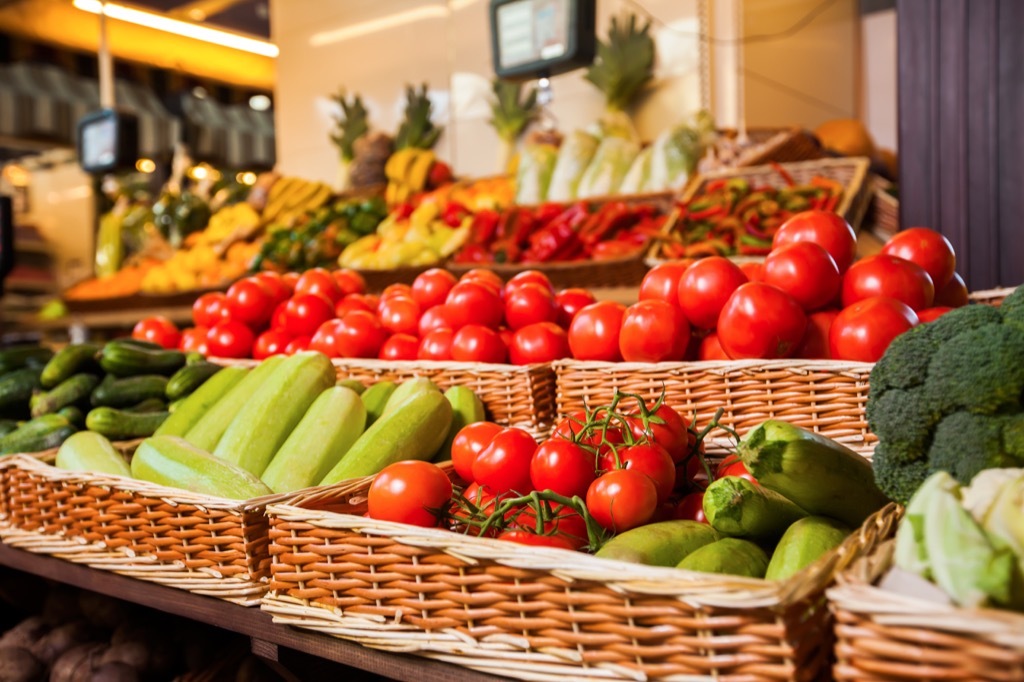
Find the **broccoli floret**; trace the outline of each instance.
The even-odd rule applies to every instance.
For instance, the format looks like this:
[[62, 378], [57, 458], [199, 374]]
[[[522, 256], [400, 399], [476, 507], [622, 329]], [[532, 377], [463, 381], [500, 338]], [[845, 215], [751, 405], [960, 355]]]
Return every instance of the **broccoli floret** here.
[[1019, 409], [1024, 383], [1024, 330], [1006, 325], [991, 325], [962, 333], [943, 344], [935, 354], [929, 366], [927, 382], [931, 402], [944, 414], [962, 408], [979, 414], [994, 414], [1001, 411]]
[[927, 324], [915, 327], [896, 338], [890, 345], [883, 356], [872, 369], [869, 381], [869, 388], [871, 392], [885, 391], [891, 388], [906, 389], [921, 385], [925, 382], [927, 371], [932, 355], [938, 350], [939, 344], [935, 339], [932, 325]]
[[1024, 466], [1024, 414], [1017, 414], [1015, 415], [1009, 415], [1004, 417], [1003, 432], [1003, 448], [1006, 453], [1016, 458], [1019, 462], [1018, 466]]
[[1004, 323], [1016, 326], [1024, 326], [1024, 287], [1017, 287], [1002, 303], [999, 310], [1004, 319]]
[[963, 484], [969, 483], [977, 473], [985, 469], [1017, 466], [1016, 458], [1006, 453], [1003, 447], [1003, 429], [1006, 419], [967, 412], [956, 412], [944, 418], [938, 425], [928, 455], [931, 472], [946, 471]]
[[1003, 319], [999, 309], [988, 305], [974, 304], [959, 308], [941, 316], [932, 322], [925, 325], [934, 341], [941, 344], [956, 337], [965, 332], [1002, 324]]
[[887, 450], [894, 455], [898, 454], [901, 461], [913, 461], [925, 458], [931, 438], [931, 434], [941, 415], [926, 408], [928, 402], [925, 398], [927, 388], [922, 386], [908, 390], [892, 389], [884, 392], [877, 398], [868, 402], [866, 414], [871, 431], [887, 444]]
[[873, 461], [876, 482], [880, 490], [890, 499], [900, 503], [906, 505], [914, 493], [929, 476], [929, 462], [925, 460], [908, 462], [889, 456], [887, 444], [881, 442], [875, 449]]

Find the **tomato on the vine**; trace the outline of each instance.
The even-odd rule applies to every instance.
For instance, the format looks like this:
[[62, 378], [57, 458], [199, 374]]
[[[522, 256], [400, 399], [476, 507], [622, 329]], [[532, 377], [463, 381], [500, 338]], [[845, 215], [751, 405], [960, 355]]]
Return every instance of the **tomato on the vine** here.
[[585, 496], [591, 482], [596, 478], [596, 464], [594, 454], [578, 444], [562, 438], [549, 438], [539, 445], [533, 455], [530, 465], [530, 477], [534, 488], [538, 490], [549, 489], [566, 497]]
[[916, 311], [933, 306], [935, 290], [931, 278], [926, 271], [917, 264], [899, 257], [880, 253], [858, 261], [852, 265], [844, 276], [842, 288], [842, 303], [845, 308], [864, 299], [875, 297], [886, 297], [902, 301]]
[[750, 472], [744, 463], [737, 455], [733, 454], [728, 456], [720, 462], [715, 471], [715, 480], [730, 476], [744, 478], [754, 483], [759, 483], [756, 479]]
[[627, 362], [658, 362], [683, 359], [690, 339], [690, 326], [678, 306], [657, 299], [639, 301], [629, 306], [623, 314], [619, 338], [619, 347], [622, 358]]
[[917, 325], [920, 321], [915, 312], [904, 303], [895, 299], [882, 297], [873, 297], [858, 302], [842, 310], [832, 324], [829, 337], [830, 351], [833, 358], [837, 359], [867, 362], [878, 362], [893, 339]]
[[531, 531], [519, 529], [503, 530], [497, 537], [497, 539], [535, 547], [543, 547], [556, 548], [570, 550], [574, 550], [579, 547], [572, 539], [563, 535], [554, 534], [550, 535], [545, 534], [541, 535]]
[[431, 463], [415, 460], [406, 460], [389, 465], [376, 475], [367, 493], [367, 507], [369, 516], [374, 519], [391, 521], [424, 527], [435, 527], [443, 509], [447, 509], [453, 491], [451, 482], [443, 470]]
[[637, 414], [631, 414], [628, 419], [629, 429], [636, 440], [648, 439], [664, 448], [675, 462], [679, 462], [686, 457], [691, 448], [691, 434], [687, 424], [679, 413], [667, 404], [663, 403], [652, 413], [645, 426], [642, 418]]
[[747, 277], [737, 265], [726, 258], [715, 256], [701, 259], [685, 270], [679, 281], [678, 290], [679, 305], [686, 317], [694, 326], [706, 329], [714, 329], [719, 319], [720, 313], [734, 291], [747, 281]]
[[182, 334], [171, 320], [163, 316], [149, 316], [136, 323], [131, 334], [132, 338], [151, 342], [167, 349], [176, 349], [182, 341]]
[[789, 357], [794, 353], [806, 330], [807, 320], [803, 309], [792, 297], [778, 288], [762, 282], [750, 282], [736, 289], [722, 310], [717, 329], [718, 338], [724, 351], [733, 359], [758, 358], [769, 359]]
[[[655, 485], [659, 505], [669, 499], [675, 485], [676, 471], [675, 463], [666, 449], [655, 443], [639, 443], [632, 445], [618, 448], [616, 452], [610, 451], [602, 454], [599, 458], [599, 466], [602, 471], [610, 471], [618, 468], [635, 470], [643, 473], [650, 477]], [[616, 455], [618, 460], [618, 465], [616, 465]]]
[[654, 482], [647, 474], [632, 469], [617, 469], [603, 474], [594, 480], [587, 491], [586, 504], [588, 510], [598, 524], [607, 529], [618, 533], [640, 526], [650, 521], [658, 508], [658, 492]]
[[568, 337], [570, 348], [574, 357], [581, 360], [620, 361], [621, 357], [619, 346], [619, 337], [625, 306], [614, 301], [601, 301], [589, 305], [578, 311], [568, 330]]
[[688, 494], [682, 498], [676, 507], [675, 511], [674, 518], [681, 520], [691, 520], [707, 524], [708, 522], [703, 509], [703, 504], [705, 493], [702, 491], [696, 491]]
[[484, 450], [479, 453], [472, 465], [473, 480], [492, 490], [497, 494], [513, 491], [520, 494], [527, 494], [533, 490], [530, 474], [531, 461], [538, 444], [527, 431], [510, 426], [497, 433]]
[[501, 426], [492, 422], [483, 421], [469, 424], [460, 429], [453, 440], [451, 450], [451, 460], [456, 473], [464, 480], [468, 482], [474, 481], [472, 467], [477, 457], [491, 442], [498, 433], [503, 430]]

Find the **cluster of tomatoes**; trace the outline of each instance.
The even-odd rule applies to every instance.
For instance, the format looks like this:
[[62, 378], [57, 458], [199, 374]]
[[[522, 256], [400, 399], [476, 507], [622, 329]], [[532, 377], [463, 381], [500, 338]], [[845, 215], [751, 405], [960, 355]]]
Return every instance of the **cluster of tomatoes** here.
[[659, 520], [685, 518], [703, 521], [702, 500], [709, 476], [744, 475], [750, 477], [741, 462], [726, 460], [712, 473], [704, 460], [702, 437], [674, 410], [665, 404], [646, 405], [637, 398], [637, 409], [619, 411], [628, 402], [617, 399], [612, 405], [563, 417], [550, 436], [539, 443], [526, 431], [485, 422], [472, 423], [459, 431], [452, 444], [452, 468], [464, 485], [453, 487], [448, 475], [434, 464], [415, 461], [395, 463], [377, 475], [368, 492], [368, 515], [373, 518], [430, 527], [439, 526], [528, 544], [576, 549], [595, 548], [596, 539]]
[[[642, 304], [659, 323], [648, 326], [645, 342], [651, 351], [645, 359], [652, 361], [688, 358], [701, 360], [807, 358], [876, 362], [894, 338], [920, 322], [930, 321], [950, 309], [967, 303], [967, 289], [955, 271], [955, 255], [947, 239], [928, 228], [912, 228], [896, 234], [878, 254], [854, 262], [857, 238], [847, 222], [834, 213], [812, 210], [793, 216], [775, 233], [772, 250], [762, 263], [738, 264], [720, 257], [662, 263], [649, 271], [641, 286], [638, 305], [622, 310], [622, 330], [631, 311]], [[617, 360], [613, 342], [605, 343], [604, 353], [590, 359]], [[608, 312], [604, 327], [615, 328], [617, 317]]]

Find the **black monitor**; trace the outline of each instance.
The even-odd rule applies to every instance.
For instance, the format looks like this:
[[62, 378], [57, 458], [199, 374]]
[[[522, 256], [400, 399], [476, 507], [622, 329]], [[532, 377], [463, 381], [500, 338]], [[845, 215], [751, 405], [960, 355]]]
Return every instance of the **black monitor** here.
[[104, 173], [134, 168], [138, 157], [138, 126], [136, 117], [130, 113], [108, 108], [87, 114], [78, 122], [77, 151], [80, 165], [87, 173]]
[[587, 66], [593, 62], [596, 47], [595, 28], [596, 0], [490, 0], [490, 20], [493, 64], [496, 75], [505, 79], [520, 80], [553, 75]]

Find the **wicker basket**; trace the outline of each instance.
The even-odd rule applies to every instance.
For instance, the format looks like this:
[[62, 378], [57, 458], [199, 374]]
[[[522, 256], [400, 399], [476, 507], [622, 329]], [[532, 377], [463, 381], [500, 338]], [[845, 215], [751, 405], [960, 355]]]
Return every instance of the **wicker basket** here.
[[970, 302], [996, 306], [1000, 306], [1009, 295], [1015, 291], [1016, 287], [1008, 287], [974, 292], [969, 294], [969, 298]]
[[872, 176], [869, 183], [870, 198], [864, 220], [864, 227], [877, 238], [883, 242], [887, 241], [900, 230], [899, 200], [887, 191], [893, 187], [891, 182], [879, 176]]
[[1024, 614], [986, 609], [971, 610], [932, 602], [880, 589], [874, 585], [892, 566], [893, 543], [889, 542], [855, 563], [851, 569], [839, 575], [839, 584], [827, 593], [836, 621], [836, 652], [835, 679], [862, 682], [918, 680], [1016, 682], [1024, 681]]
[[[752, 145], [744, 150], [732, 160], [722, 163], [722, 167], [745, 167], [762, 165], [773, 162], [784, 163], [815, 160], [825, 157], [826, 152], [812, 132], [796, 127], [790, 128], [748, 128], [746, 134]], [[721, 136], [734, 140], [738, 132], [731, 129], [718, 131]]]
[[367, 479], [308, 493], [269, 507], [273, 582], [262, 606], [277, 622], [331, 634], [379, 649], [416, 653], [487, 672], [529, 680], [712, 680], [815, 680], [829, 665], [831, 628], [823, 594], [836, 572], [892, 534], [894, 505], [877, 513], [840, 547], [786, 582], [775, 582], [704, 574], [604, 560], [565, 550], [532, 547], [364, 518]]
[[[562, 360], [555, 363], [558, 414], [562, 415], [610, 402], [616, 390], [641, 395], [648, 401], [656, 399], [664, 389], [666, 403], [684, 415], [695, 415], [699, 424], [707, 423], [719, 408], [724, 409], [720, 422], [742, 434], [769, 418], [781, 419], [824, 434], [863, 454], [871, 454], [877, 439], [868, 429], [865, 412], [871, 363], [821, 360], [763, 360], [645, 363], [620, 363]], [[716, 439], [729, 434], [717, 429], [709, 434]]]
[[249, 606], [256, 605], [266, 589], [269, 570], [267, 502], [284, 498], [276, 495], [247, 501], [237, 501], [192, 493], [120, 476], [63, 470], [50, 465], [57, 450], [31, 455], [14, 455], [0, 459], [0, 497], [8, 513], [0, 522], [0, 537], [4, 544], [28, 551], [55, 556], [77, 563]]
[[473, 268], [484, 268], [493, 271], [506, 280], [527, 269], [537, 270], [545, 274], [556, 289], [572, 288], [576, 287], [587, 288], [638, 287], [648, 270], [644, 261], [645, 246], [634, 255], [600, 260], [572, 261], [540, 263], [513, 263], [509, 264], [489, 263], [477, 263], [471, 264], [449, 263], [446, 267], [458, 277]]

